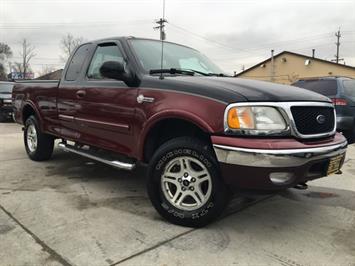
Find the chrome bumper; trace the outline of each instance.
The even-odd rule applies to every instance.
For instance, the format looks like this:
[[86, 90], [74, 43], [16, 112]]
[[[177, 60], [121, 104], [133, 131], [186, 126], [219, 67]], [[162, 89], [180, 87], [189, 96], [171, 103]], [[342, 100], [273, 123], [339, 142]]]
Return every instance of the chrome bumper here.
[[295, 167], [300, 166], [312, 161], [330, 158], [340, 154], [345, 153], [347, 145], [346, 141], [339, 144], [314, 148], [298, 149], [282, 149], [274, 150], [241, 148], [214, 144], [213, 147], [219, 162], [243, 166], [258, 167]]

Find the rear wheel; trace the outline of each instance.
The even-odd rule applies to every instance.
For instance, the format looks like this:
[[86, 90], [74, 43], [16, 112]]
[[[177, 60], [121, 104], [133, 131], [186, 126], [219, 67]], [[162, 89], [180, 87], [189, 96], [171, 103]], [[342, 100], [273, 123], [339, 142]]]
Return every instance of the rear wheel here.
[[150, 162], [148, 173], [148, 193], [152, 203], [161, 216], [175, 224], [192, 227], [200, 227], [205, 225], [217, 218], [222, 212], [228, 202], [229, 195], [225, 186], [220, 177], [218, 164], [216, 160], [213, 152], [209, 146], [197, 139], [186, 137], [171, 140], [162, 145], [157, 151]]
[[41, 132], [38, 121], [35, 116], [31, 116], [25, 121], [24, 138], [24, 142], [27, 153], [31, 160], [37, 161], [41, 161], [48, 160], [52, 156], [54, 144], [54, 140], [53, 136], [46, 134]]

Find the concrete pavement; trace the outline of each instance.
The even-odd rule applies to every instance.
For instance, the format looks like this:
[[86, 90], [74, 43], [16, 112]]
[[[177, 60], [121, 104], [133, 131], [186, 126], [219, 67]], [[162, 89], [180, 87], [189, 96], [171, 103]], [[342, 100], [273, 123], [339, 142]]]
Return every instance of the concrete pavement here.
[[1, 123], [0, 128], [0, 265], [204, 265], [355, 265], [355, 145], [349, 148], [343, 175], [334, 175], [311, 182], [308, 190], [302, 191], [291, 189], [277, 195], [249, 198], [235, 197], [227, 210], [225, 217], [203, 229], [191, 229], [173, 225], [163, 221], [150, 204], [145, 191], [145, 168], [140, 168], [131, 173], [117, 170], [101, 164], [56, 149], [52, 160], [40, 163], [31, 161], [26, 156], [23, 145], [21, 126], [10, 123]]

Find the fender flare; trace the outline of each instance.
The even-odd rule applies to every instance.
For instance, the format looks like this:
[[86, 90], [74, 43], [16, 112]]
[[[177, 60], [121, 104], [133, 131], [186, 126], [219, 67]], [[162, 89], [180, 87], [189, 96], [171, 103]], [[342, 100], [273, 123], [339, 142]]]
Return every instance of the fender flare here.
[[166, 110], [156, 114], [152, 116], [144, 123], [143, 127], [138, 143], [139, 150], [138, 151], [138, 157], [143, 160], [144, 154], [144, 148], [146, 143], [146, 139], [149, 133], [156, 125], [158, 123], [164, 120], [173, 119], [177, 119], [186, 121], [193, 124], [199, 128], [203, 131], [207, 133], [213, 133], [213, 128], [207, 123], [197, 115], [186, 111], [180, 110]]
[[22, 107], [21, 118], [23, 122], [24, 125], [25, 123], [25, 121], [23, 119], [23, 114], [24, 110], [26, 107], [27, 106], [31, 107], [34, 110], [35, 114], [39, 121], [39, 126], [40, 124], [41, 131], [43, 131], [43, 120], [38, 109], [34, 103], [32, 101], [28, 100], [26, 101], [25, 101]]

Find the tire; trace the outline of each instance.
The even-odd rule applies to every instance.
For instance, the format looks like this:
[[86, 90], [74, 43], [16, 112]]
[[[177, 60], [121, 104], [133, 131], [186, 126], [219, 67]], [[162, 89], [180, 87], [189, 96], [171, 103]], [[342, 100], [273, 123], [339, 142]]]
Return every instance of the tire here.
[[153, 205], [160, 215], [170, 222], [179, 225], [191, 227], [201, 227], [206, 225], [219, 217], [227, 205], [229, 198], [229, 192], [226, 187], [221, 178], [218, 164], [213, 151], [209, 145], [202, 142], [198, 139], [189, 137], [180, 137], [168, 141], [164, 144], [156, 151], [151, 160], [148, 169], [148, 179], [147, 188], [149, 197]]
[[54, 137], [50, 135], [41, 132], [38, 121], [35, 116], [31, 116], [25, 121], [24, 136], [24, 142], [26, 151], [30, 159], [36, 161], [43, 161], [47, 160], [51, 158], [53, 152], [54, 142]]

